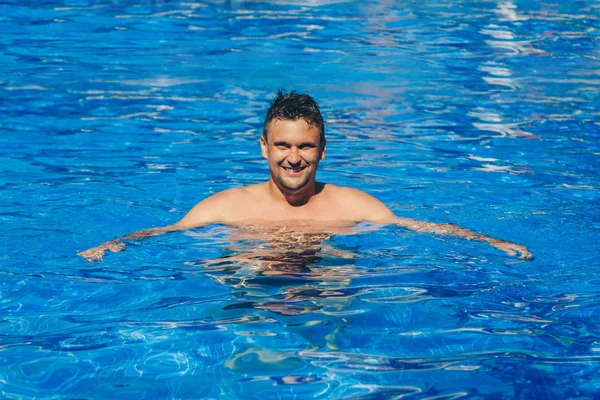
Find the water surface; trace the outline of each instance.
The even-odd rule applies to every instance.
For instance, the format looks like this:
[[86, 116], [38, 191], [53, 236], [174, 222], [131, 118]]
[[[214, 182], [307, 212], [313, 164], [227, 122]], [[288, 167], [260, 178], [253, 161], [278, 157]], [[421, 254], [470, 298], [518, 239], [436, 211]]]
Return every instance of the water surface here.
[[[599, 127], [600, 9], [596, 1], [414, 1], [199, 2], [6, 1], [0, 4], [0, 223], [0, 390], [4, 398], [507, 398], [595, 398], [599, 396], [600, 306]], [[279, 87], [311, 93], [320, 103], [325, 117], [329, 153], [320, 166], [319, 180], [360, 188], [382, 200], [399, 216], [458, 225], [528, 246], [537, 259], [526, 263], [481, 243], [405, 231], [396, 227], [357, 227], [354, 231], [330, 235], [232, 235], [231, 228], [217, 225], [140, 241], [94, 265], [76, 256], [77, 251], [140, 229], [174, 223], [202, 198], [224, 189], [261, 182], [267, 179], [267, 165], [260, 157], [258, 141], [266, 108]]]

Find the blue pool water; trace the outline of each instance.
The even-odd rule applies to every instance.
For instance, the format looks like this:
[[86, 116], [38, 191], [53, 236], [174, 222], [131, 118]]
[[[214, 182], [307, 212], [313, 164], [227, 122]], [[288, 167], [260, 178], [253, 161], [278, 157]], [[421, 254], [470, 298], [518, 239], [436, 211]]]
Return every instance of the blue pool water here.
[[[600, 9], [596, 1], [271, 1], [185, 2], [157, 1], [0, 1], [0, 278], [0, 398], [281, 398], [590, 399], [600, 397], [600, 173]], [[221, 225], [144, 240], [91, 265], [75, 252], [136, 230], [173, 223], [197, 202], [219, 190], [265, 181], [268, 167], [259, 154], [258, 137], [268, 102], [279, 87], [308, 92], [320, 102], [327, 123], [328, 153], [319, 173], [320, 180], [363, 189], [386, 203], [397, 215], [458, 225], [528, 246], [537, 258], [527, 263], [480, 243], [410, 232], [399, 228], [357, 227], [355, 233], [323, 237], [306, 235], [294, 246], [286, 235], [276, 244], [270, 232], [235, 232]]]

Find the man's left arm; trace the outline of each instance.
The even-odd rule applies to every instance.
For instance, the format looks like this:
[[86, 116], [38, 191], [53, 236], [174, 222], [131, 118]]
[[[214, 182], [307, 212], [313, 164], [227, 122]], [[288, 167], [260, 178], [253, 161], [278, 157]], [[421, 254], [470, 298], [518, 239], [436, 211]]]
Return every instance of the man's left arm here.
[[503, 251], [512, 257], [518, 254], [521, 259], [533, 259], [533, 255], [528, 250], [525, 246], [501, 240], [488, 236], [451, 224], [440, 224], [400, 217], [393, 214], [386, 205], [375, 198], [361, 191], [355, 190], [352, 193], [357, 208], [360, 212], [362, 216], [361, 220], [384, 224], [392, 224], [418, 232], [455, 236], [468, 240], [473, 240], [487, 243], [493, 247]]
[[533, 259], [533, 255], [528, 250], [525, 246], [501, 240], [475, 232], [465, 228], [450, 224], [439, 224], [395, 216], [388, 222], [417, 232], [454, 236], [469, 240], [473, 240], [487, 243], [493, 247], [503, 251], [512, 257], [518, 254], [521, 259]]

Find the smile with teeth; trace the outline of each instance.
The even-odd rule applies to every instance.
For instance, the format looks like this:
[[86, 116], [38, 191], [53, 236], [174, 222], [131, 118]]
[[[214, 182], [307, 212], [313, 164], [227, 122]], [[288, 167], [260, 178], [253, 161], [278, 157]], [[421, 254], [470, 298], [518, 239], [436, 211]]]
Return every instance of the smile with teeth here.
[[293, 167], [288, 167], [282, 166], [282, 168], [291, 173], [298, 173], [305, 169], [306, 167], [307, 166]]

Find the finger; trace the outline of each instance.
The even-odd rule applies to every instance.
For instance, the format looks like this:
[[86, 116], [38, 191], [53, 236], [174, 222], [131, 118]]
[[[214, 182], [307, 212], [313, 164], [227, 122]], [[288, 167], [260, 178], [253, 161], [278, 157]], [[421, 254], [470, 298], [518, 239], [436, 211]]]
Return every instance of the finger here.
[[84, 255], [86, 256], [81, 256], [89, 262], [92, 263], [101, 258], [100, 258], [95, 255]]
[[87, 251], [82, 251], [77, 253], [77, 255], [83, 258], [84, 258], [89, 261], [89, 258], [93, 255], [91, 254], [90, 254], [89, 250]]
[[99, 260], [102, 260], [103, 252], [97, 251], [85, 250], [87, 251], [78, 252], [77, 254], [82, 257], [85, 258], [88, 262], [92, 263]]
[[534, 258], [532, 254], [528, 251], [527, 250], [523, 250], [521, 253], [520, 257], [521, 259], [530, 260]]

